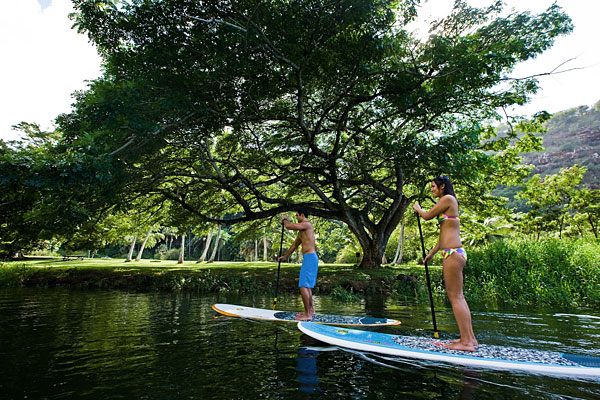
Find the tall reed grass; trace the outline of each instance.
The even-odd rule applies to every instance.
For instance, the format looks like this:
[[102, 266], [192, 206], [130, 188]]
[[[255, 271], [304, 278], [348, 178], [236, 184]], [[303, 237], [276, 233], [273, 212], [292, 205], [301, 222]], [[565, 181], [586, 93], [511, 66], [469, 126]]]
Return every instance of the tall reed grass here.
[[501, 303], [562, 306], [585, 306], [596, 307], [600, 306], [600, 243], [577, 239], [535, 241], [518, 240], [498, 241], [478, 249], [474, 249], [469, 252], [469, 259], [464, 272], [466, 298], [471, 301], [491, 301]]

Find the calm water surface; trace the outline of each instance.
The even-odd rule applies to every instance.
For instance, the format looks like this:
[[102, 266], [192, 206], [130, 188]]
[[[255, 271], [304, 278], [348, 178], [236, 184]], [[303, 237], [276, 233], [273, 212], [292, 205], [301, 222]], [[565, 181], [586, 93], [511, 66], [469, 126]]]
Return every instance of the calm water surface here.
[[[344, 351], [317, 342], [301, 334], [292, 323], [269, 323], [217, 316], [210, 306], [216, 302], [270, 308], [272, 298], [182, 294], [135, 294], [120, 292], [87, 292], [56, 289], [11, 289], [0, 291], [0, 399], [301, 399], [305, 398], [374, 399], [600, 399], [600, 380], [582, 380], [475, 369]], [[600, 356], [600, 312], [585, 310], [547, 310], [525, 309], [491, 310], [473, 305], [474, 328], [480, 343], [506, 345]], [[382, 316], [402, 320], [402, 326], [378, 329], [390, 333], [431, 336], [431, 325], [428, 305], [375, 297], [360, 303], [340, 303], [325, 297], [316, 297], [317, 311], [337, 314]], [[443, 338], [455, 337], [457, 331], [450, 309], [439, 306], [438, 326]], [[301, 310], [300, 297], [292, 296], [279, 300], [278, 309]]]

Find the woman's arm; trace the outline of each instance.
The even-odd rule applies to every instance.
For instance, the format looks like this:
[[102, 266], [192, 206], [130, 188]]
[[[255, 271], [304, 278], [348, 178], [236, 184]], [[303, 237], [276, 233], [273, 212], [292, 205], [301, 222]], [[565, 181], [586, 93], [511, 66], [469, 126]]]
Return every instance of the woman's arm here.
[[418, 202], [413, 203], [413, 208], [422, 218], [426, 220], [430, 220], [435, 217], [447, 210], [450, 206], [452, 202], [453, 196], [449, 195], [444, 195], [428, 212], [422, 210]]
[[440, 247], [439, 245], [439, 241], [438, 241], [435, 246], [423, 260], [423, 263], [425, 263], [433, 259], [434, 255], [438, 252]]

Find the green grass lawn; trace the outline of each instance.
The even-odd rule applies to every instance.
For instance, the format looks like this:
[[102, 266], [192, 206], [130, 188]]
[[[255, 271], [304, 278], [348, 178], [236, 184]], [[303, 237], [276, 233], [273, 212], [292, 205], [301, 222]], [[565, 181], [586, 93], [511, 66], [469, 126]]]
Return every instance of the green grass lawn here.
[[[239, 269], [262, 268], [264, 269], [277, 268], [277, 263], [269, 262], [226, 262], [198, 263], [195, 261], [186, 261], [182, 264], [178, 264], [177, 260], [157, 260], [143, 259], [139, 261], [126, 262], [122, 259], [86, 258], [82, 261], [78, 260], [62, 261], [62, 258], [29, 257], [25, 260], [21, 261], [12, 261], [9, 263], [18, 263], [33, 267], [83, 268], [106, 268], [116, 270], [138, 270], [148, 272], [154, 271], [159, 272], [169, 270], [175, 270], [190, 271], [212, 269]], [[290, 268], [297, 265], [295, 264], [282, 263], [282, 268]]]
[[[170, 271], [180, 271], [190, 272], [211, 270], [217, 272], [246, 272], [254, 276], [276, 272], [279, 264], [273, 262], [233, 262], [227, 261], [207, 263], [198, 263], [194, 261], [185, 261], [181, 265], [175, 260], [155, 260], [143, 259], [139, 261], [126, 262], [122, 259], [109, 259], [95, 258], [91, 259], [63, 261], [60, 257], [53, 258], [43, 257], [29, 257], [25, 260], [5, 262], [6, 265], [20, 265], [31, 267], [66, 269], [74, 268], [91, 270], [96, 269], [108, 271], [137, 271], [147, 273], [162, 273]], [[378, 270], [361, 270], [351, 264], [333, 264], [319, 263], [319, 276], [334, 274], [348, 278], [353, 278], [359, 280], [378, 277], [386, 277], [392, 274], [420, 274], [424, 272], [423, 266], [415, 265], [388, 265]], [[281, 266], [281, 274], [299, 274], [300, 264], [283, 262]], [[440, 266], [430, 266], [430, 270], [441, 270]]]

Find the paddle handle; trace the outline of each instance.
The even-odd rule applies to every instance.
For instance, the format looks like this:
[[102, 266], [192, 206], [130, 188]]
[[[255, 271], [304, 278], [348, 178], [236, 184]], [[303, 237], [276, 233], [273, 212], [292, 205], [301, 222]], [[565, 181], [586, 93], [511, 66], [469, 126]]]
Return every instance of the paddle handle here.
[[281, 235], [280, 246], [278, 256], [278, 263], [277, 278], [276, 283], [275, 294], [273, 304], [273, 309], [274, 311], [277, 305], [278, 291], [279, 282], [280, 278], [280, 269], [281, 261], [280, 259], [282, 251], [282, 247], [284, 235], [285, 226], [282, 220], [282, 226]]
[[[439, 339], [439, 334], [437, 328], [433, 299], [429, 273], [428, 268], [427, 262], [424, 262], [425, 269], [426, 275], [426, 279], [429, 295], [430, 305], [431, 309], [433, 326], [434, 330], [434, 337]], [[427, 258], [426, 257], [426, 253], [425, 249], [424, 242], [420, 220], [420, 215], [416, 212], [417, 219], [420, 236], [421, 244], [423, 259]]]

